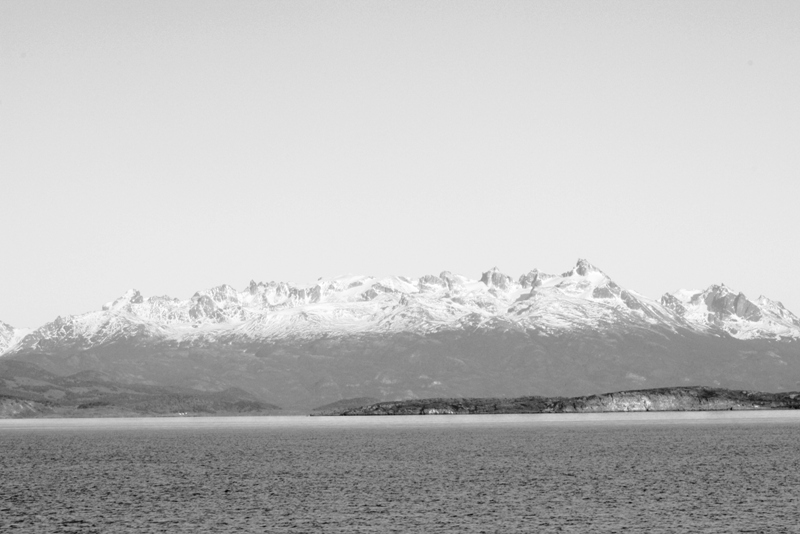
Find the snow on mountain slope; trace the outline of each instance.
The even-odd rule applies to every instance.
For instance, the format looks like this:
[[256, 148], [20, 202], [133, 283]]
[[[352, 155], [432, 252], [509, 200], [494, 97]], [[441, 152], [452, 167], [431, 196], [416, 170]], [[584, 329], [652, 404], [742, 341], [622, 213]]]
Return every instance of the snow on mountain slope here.
[[343, 276], [304, 287], [282, 282], [252, 283], [241, 292], [226, 284], [196, 293], [186, 301], [163, 296], [144, 298], [137, 290], [130, 290], [98, 311], [57, 319], [11, 344], [0, 327], [0, 351], [49, 350], [56, 347], [86, 348], [125, 338], [212, 341], [220, 339], [265, 340], [373, 333], [411, 332], [421, 334], [449, 330], [501, 329], [534, 330], [544, 335], [565, 330], [639, 328], [689, 329], [714, 334], [724, 332], [739, 339], [800, 337], [800, 320], [780, 304], [761, 297], [755, 303], [723, 286], [712, 286], [704, 291], [681, 291], [663, 296], [660, 303], [618, 286], [605, 273], [585, 260], [579, 260], [572, 269], [560, 275], [544, 274], [535, 269], [515, 279], [493, 268], [477, 280], [446, 272], [414, 279], [402, 277]]
[[711, 286], [703, 291], [681, 290], [672, 294], [668, 293], [663, 296], [661, 302], [665, 307], [698, 329], [709, 331], [721, 330], [739, 339], [775, 338], [786, 337], [800, 338], [800, 319], [780, 304], [761, 295], [755, 302], [748, 300], [744, 294], [734, 292], [723, 284]]
[[14, 348], [20, 340], [28, 334], [31, 330], [27, 329], [15, 328], [1, 321], [0, 322], [0, 355]]

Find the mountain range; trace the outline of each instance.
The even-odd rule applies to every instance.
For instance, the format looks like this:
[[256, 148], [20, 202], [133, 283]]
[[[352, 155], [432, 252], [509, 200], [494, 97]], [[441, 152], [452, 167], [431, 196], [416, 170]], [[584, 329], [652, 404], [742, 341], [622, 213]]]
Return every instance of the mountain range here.
[[[346, 276], [302, 286], [283, 282], [251, 283], [242, 292], [223, 284], [183, 300], [164, 296], [146, 297], [132, 289], [95, 312], [63, 317], [28, 332], [0, 322], [0, 359], [24, 362], [61, 377], [87, 371], [100, 372], [107, 383], [180, 388], [211, 393], [233, 389], [268, 405], [298, 411], [349, 398], [364, 397], [387, 401], [407, 398], [545, 395], [585, 395], [632, 388], [698, 385], [770, 391], [796, 391], [800, 380], [800, 319], [779, 303], [762, 296], [753, 300], [723, 285], [666, 294], [657, 301], [623, 288], [587, 260], [579, 260], [571, 270], [555, 275], [533, 270], [515, 279], [493, 268], [476, 280], [448, 272], [418, 278]], [[56, 402], [40, 391], [41, 401]], [[0, 394], [14, 395], [7, 387]]]

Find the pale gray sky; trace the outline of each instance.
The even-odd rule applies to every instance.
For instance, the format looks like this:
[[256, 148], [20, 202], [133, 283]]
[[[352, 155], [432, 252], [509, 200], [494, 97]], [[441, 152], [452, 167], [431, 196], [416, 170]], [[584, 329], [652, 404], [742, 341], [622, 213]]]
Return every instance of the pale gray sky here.
[[36, 327], [58, 316], [92, 311], [134, 286], [144, 293], [188, 298], [193, 292], [226, 282], [241, 290], [251, 279], [305, 282], [346, 273], [417, 276], [449, 270], [475, 278], [494, 265], [514, 277], [533, 268], [562, 273], [584, 256], [624, 286], [654, 298], [681, 287], [698, 288], [722, 282], [754, 298], [763, 293], [800, 314], [798, 215], [800, 144], [800, 1], [632, 2], [442, 2], [28, 1], [0, 1], [0, 320], [16, 326]]

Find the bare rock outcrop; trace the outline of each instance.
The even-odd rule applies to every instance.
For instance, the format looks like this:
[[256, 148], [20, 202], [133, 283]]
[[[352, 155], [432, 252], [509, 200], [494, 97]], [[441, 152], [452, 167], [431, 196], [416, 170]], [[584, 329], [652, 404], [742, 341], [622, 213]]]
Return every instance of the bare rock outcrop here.
[[571, 398], [555, 397], [522, 397], [509, 399], [495, 398], [433, 399], [419, 399], [379, 403], [343, 411], [339, 415], [405, 415], [478, 414], [549, 413], [568, 413], [670, 411], [762, 410], [767, 409], [800, 409], [800, 393], [770, 393], [734, 390], [698, 386], [626, 391]]

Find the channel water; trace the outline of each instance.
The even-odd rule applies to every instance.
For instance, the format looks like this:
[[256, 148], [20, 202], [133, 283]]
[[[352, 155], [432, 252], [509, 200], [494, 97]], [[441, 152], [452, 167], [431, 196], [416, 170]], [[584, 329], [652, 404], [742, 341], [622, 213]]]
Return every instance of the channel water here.
[[369, 417], [304, 417], [0, 420], [0, 532], [137, 532], [226, 532], [437, 533], [596, 532], [787, 533], [800, 531], [800, 412], [730, 412], [573, 415]]

